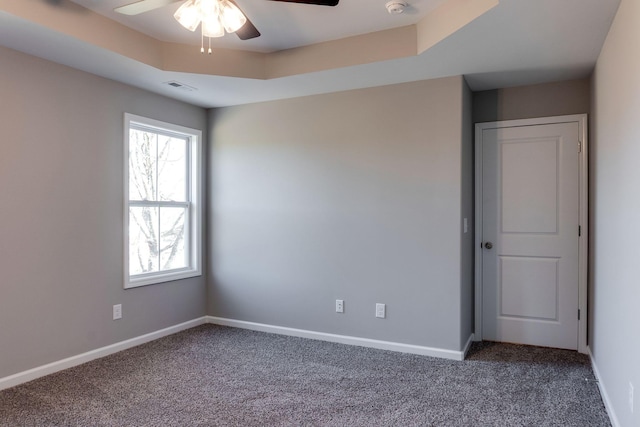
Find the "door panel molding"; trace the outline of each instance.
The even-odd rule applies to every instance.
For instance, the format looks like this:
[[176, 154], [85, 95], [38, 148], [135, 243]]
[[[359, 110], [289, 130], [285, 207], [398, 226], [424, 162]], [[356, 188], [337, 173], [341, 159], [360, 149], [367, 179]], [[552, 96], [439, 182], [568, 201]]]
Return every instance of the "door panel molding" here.
[[578, 165], [579, 169], [579, 214], [578, 223], [582, 229], [579, 237], [578, 260], [579, 290], [578, 303], [580, 314], [578, 322], [578, 352], [587, 354], [588, 350], [587, 345], [587, 305], [588, 219], [588, 149], [587, 114], [573, 115], [479, 123], [475, 124], [475, 261], [475, 326], [474, 339], [480, 342], [483, 338], [483, 257], [484, 251], [482, 250], [483, 236], [483, 131], [490, 129], [495, 129], [565, 123], [577, 123], [579, 127]]

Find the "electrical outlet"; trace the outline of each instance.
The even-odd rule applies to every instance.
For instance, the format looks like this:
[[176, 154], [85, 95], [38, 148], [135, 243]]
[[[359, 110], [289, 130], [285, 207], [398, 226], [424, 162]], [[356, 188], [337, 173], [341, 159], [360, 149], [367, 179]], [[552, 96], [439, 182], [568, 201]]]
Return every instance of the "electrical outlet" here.
[[381, 303], [376, 303], [376, 311], [375, 316], [378, 318], [385, 318], [386, 314], [386, 305]]
[[118, 304], [113, 306], [113, 320], [117, 320], [122, 318], [122, 305], [120, 304]]
[[629, 381], [628, 390], [628, 400], [630, 411], [633, 415], [634, 409], [634, 387], [632, 383], [630, 382]]
[[335, 308], [337, 313], [343, 313], [344, 311], [344, 301], [339, 299], [337, 299]]

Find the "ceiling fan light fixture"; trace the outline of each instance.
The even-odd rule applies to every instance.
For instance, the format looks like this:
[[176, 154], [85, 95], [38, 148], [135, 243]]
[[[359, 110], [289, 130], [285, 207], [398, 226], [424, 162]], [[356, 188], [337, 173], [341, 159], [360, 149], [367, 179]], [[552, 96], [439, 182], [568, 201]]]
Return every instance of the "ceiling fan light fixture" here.
[[219, 0], [219, 6], [220, 20], [228, 33], [232, 33], [238, 30], [246, 23], [247, 19], [237, 6], [227, 0]]
[[204, 37], [221, 37], [225, 35], [225, 30], [219, 19], [217, 15], [210, 15], [202, 20], [202, 32]]
[[195, 0], [202, 14], [205, 15], [209, 14], [218, 13], [218, 4], [219, 4], [218, 0]]
[[193, 32], [201, 24], [202, 41], [201, 48], [201, 52], [204, 53], [204, 37], [209, 38], [209, 47], [208, 52], [211, 53], [211, 38], [224, 36], [226, 32], [231, 33], [235, 32], [244, 26], [247, 21], [247, 19], [240, 9], [232, 2], [228, 0], [188, 0], [175, 11], [174, 17], [182, 26]]
[[195, 31], [201, 20], [199, 8], [195, 0], [188, 0], [175, 12], [174, 17], [182, 26], [190, 31]]

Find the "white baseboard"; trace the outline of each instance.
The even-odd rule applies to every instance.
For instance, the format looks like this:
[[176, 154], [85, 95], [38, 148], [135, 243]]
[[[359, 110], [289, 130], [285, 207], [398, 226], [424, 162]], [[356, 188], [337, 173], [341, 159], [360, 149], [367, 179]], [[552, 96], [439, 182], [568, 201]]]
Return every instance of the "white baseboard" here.
[[214, 324], [258, 331], [298, 337], [359, 346], [422, 355], [460, 361], [464, 359], [466, 351], [470, 345], [471, 341], [468, 342], [465, 351], [457, 351], [400, 343], [333, 334], [271, 325], [217, 317], [211, 316], [207, 316], [207, 322]]
[[209, 316], [205, 316], [157, 331], [116, 343], [84, 353], [11, 375], [0, 379], [0, 391], [57, 372], [143, 344], [188, 329], [207, 323], [278, 334], [373, 348], [435, 357], [460, 361], [464, 359], [473, 340], [473, 333], [469, 338], [463, 350], [459, 351], [363, 338], [326, 333], [297, 329]]
[[157, 331], [110, 345], [38, 367], [6, 377], [0, 379], [0, 391], [65, 369], [66, 369], [121, 351], [197, 326], [207, 323], [206, 317], [202, 317]]
[[472, 333], [469, 337], [463, 349], [462, 354], [462, 360], [464, 360], [465, 359], [470, 348], [475, 339], [474, 337], [474, 333]]
[[620, 424], [618, 420], [605, 387], [601, 379], [600, 373], [594, 359], [590, 349], [591, 348], [587, 347], [588, 353], [591, 363], [592, 369], [596, 378], [598, 387], [606, 410], [610, 420], [612, 427], [620, 427]]

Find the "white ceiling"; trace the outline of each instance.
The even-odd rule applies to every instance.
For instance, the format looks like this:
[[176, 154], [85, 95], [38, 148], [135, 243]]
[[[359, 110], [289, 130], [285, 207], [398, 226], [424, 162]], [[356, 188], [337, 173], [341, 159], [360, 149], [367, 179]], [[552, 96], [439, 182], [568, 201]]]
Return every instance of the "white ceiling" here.
[[[410, 6], [401, 15], [390, 15], [385, 8], [386, 0], [375, 1], [369, 0], [343, 0], [335, 7], [289, 3], [265, 0], [236, 0], [236, 2], [250, 20], [262, 34], [259, 38], [242, 41], [234, 34], [227, 34], [223, 37], [212, 39], [212, 46], [263, 52], [270, 52], [363, 34], [381, 30], [414, 24], [427, 13], [442, 4], [445, 0], [411, 0]], [[70, 0], [116, 21], [160, 40], [200, 46], [201, 39], [199, 31], [191, 32], [177, 24], [173, 16], [183, 0], [136, 16], [128, 16], [114, 12], [114, 8], [132, 3], [137, 0]]]
[[[586, 77], [592, 70], [620, 0], [501, 0], [498, 5], [420, 55], [265, 80], [163, 71], [126, 57], [13, 15], [3, 10], [0, 0], [0, 45], [205, 107], [213, 107], [263, 101], [464, 74], [473, 91]], [[337, 7], [328, 7], [281, 3], [264, 0], [236, 0], [263, 35], [256, 40], [241, 41], [233, 34], [216, 40], [216, 47], [268, 52], [416, 23], [444, 0], [408, 0], [411, 5], [406, 15], [390, 16], [384, 6], [387, 0], [342, 0]], [[76, 13], [86, 7], [160, 40], [199, 46], [200, 37], [181, 28], [171, 16], [179, 3], [134, 17], [127, 17], [111, 12], [115, 8], [134, 0], [55, 0], [20, 0], [49, 3], [54, 7]], [[174, 79], [197, 89], [190, 92], [172, 88], [162, 83]], [[193, 56], [201, 55], [195, 47]]]

